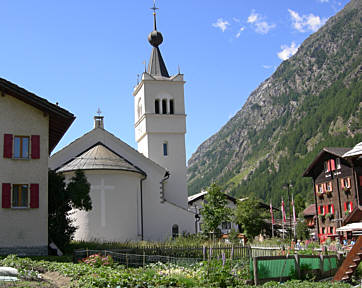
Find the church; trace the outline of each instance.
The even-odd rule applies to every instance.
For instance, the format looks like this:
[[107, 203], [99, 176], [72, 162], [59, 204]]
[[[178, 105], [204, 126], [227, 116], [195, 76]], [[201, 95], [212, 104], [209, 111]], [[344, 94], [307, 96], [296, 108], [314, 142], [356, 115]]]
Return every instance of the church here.
[[147, 72], [142, 73], [142, 78], [133, 91], [135, 120], [135, 136], [138, 146], [137, 151], [105, 129], [105, 118], [100, 115], [94, 117], [94, 128], [53, 155], [49, 161], [49, 168], [63, 174], [68, 182], [77, 169], [82, 169], [91, 185], [90, 193], [93, 209], [87, 212], [74, 210], [71, 216], [78, 228], [75, 234], [75, 240], [96, 241], [102, 242], [111, 241], [135, 241], [140, 240], [161, 241], [183, 233], [194, 233], [194, 214], [188, 210], [187, 195], [185, 138], [186, 128], [186, 118], [184, 100], [184, 79], [182, 74], [170, 76], [158, 46], [163, 42], [163, 36], [157, 29], [155, 7], [154, 8], [154, 30], [147, 36], [152, 49]]

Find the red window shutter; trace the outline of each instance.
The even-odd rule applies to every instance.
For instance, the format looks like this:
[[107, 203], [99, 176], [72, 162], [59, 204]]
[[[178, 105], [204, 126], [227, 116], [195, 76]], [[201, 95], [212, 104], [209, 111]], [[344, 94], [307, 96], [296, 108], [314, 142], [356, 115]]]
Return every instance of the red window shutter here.
[[316, 193], [319, 192], [318, 187], [318, 185], [315, 185], [315, 189]]
[[331, 205], [332, 212], [330, 213], [334, 214], [334, 204]]
[[4, 134], [4, 149], [3, 154], [4, 158], [12, 158], [13, 140], [13, 135], [11, 134]]
[[323, 215], [326, 215], [328, 207], [328, 205], [324, 205], [323, 207], [324, 211], [323, 210]]
[[333, 159], [329, 160], [331, 161], [331, 169], [332, 171], [336, 170], [335, 167], [335, 160]]
[[344, 187], [344, 179], [342, 179], [344, 178], [340, 179], [341, 185], [342, 190]]
[[9, 183], [2, 183], [2, 208], [11, 208], [11, 184]]
[[328, 168], [328, 172], [331, 171], [331, 162], [329, 159], [327, 162]]
[[39, 208], [39, 184], [30, 184], [30, 208]]
[[350, 212], [354, 211], [353, 210], [353, 203], [354, 202], [350, 201]]
[[347, 202], [344, 202], [344, 211], [347, 211]]
[[318, 206], [318, 215], [322, 214], [321, 213], [321, 206]]
[[327, 192], [326, 183], [323, 183], [323, 191], [325, 194], [326, 190]]
[[34, 159], [39, 159], [40, 157], [40, 136], [38, 135], [32, 135], [31, 138], [31, 158]]

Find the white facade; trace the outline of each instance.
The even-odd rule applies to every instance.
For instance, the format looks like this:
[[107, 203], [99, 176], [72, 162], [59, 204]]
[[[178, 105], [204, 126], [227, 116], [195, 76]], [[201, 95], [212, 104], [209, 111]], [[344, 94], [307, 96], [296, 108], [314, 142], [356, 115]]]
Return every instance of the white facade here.
[[[93, 209], [88, 212], [77, 211], [73, 216], [76, 220], [76, 224], [80, 227], [75, 236], [75, 240], [117, 241], [146, 240], [159, 241], [167, 239], [172, 236], [172, 226], [177, 225], [180, 233], [185, 232], [192, 233], [194, 215], [184, 208], [165, 201], [161, 201], [162, 189], [161, 181], [165, 176], [166, 170], [143, 155], [101, 127], [97, 127], [92, 130], [53, 155], [50, 159], [48, 168], [57, 170], [95, 145], [100, 143], [145, 173], [144, 176], [134, 172], [114, 170], [84, 170], [86, 176], [91, 184], [91, 197]], [[169, 187], [166, 183], [163, 192], [167, 195]], [[67, 180], [71, 177], [73, 173], [65, 173]], [[171, 179], [171, 175], [167, 181]]]
[[161, 166], [167, 169], [171, 176], [166, 185], [170, 188], [168, 193], [165, 195], [165, 199], [187, 209], [186, 157], [185, 146], [186, 118], [184, 100], [184, 82], [182, 74], [178, 74], [169, 78], [160, 76], [153, 76], [145, 72], [143, 73], [141, 82], [136, 86], [133, 93], [134, 97], [135, 115], [135, 137], [138, 144], [138, 151]]

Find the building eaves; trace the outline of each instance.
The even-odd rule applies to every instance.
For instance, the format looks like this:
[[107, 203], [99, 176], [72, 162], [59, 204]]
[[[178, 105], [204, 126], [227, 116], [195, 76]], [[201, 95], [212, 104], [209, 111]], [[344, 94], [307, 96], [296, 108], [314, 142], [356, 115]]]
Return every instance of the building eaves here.
[[74, 115], [68, 111], [58, 106], [47, 101], [46, 99], [42, 98], [7, 80], [0, 77], [0, 92], [2, 97], [7, 94], [20, 100], [27, 104], [32, 106], [49, 115], [49, 154], [53, 150], [70, 126], [75, 119]]

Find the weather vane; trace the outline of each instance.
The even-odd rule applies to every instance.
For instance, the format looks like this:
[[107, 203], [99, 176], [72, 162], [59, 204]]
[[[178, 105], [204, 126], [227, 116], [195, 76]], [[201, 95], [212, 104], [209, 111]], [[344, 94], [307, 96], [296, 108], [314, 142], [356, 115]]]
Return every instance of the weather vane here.
[[98, 108], [96, 112], [98, 115], [99, 116], [100, 116], [102, 112], [98, 106]]

